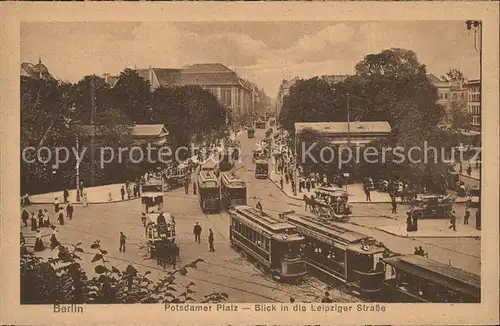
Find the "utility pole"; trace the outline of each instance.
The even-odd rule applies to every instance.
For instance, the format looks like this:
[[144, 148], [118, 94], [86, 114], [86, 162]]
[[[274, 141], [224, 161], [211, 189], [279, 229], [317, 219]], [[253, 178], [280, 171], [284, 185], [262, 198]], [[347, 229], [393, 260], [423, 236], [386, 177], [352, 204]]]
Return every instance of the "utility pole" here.
[[351, 143], [350, 128], [350, 116], [349, 99], [349, 93], [346, 93], [346, 101], [347, 119], [347, 127], [348, 141], [348, 145], [352, 144]]
[[95, 156], [94, 149], [94, 138], [96, 131], [95, 122], [94, 124], [96, 111], [95, 98], [95, 93], [94, 80], [90, 78], [90, 90], [91, 102], [90, 100], [91, 106], [91, 115], [90, 119], [91, 129], [92, 130], [91, 135], [90, 156], [91, 164], [91, 185], [94, 186], [95, 184], [95, 179], [94, 181], [95, 173], [95, 164], [94, 160]]

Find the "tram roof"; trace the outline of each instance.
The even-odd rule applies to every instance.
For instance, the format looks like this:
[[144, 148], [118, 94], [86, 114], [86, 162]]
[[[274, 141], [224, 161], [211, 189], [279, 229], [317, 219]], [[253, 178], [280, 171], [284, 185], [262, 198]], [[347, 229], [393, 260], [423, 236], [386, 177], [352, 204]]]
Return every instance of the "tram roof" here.
[[264, 164], [268, 165], [268, 161], [267, 160], [257, 159], [256, 161], [255, 159], [255, 164]]
[[235, 176], [230, 172], [224, 172], [220, 175], [222, 175], [222, 180], [229, 186], [237, 188], [242, 188], [246, 187], [246, 183], [241, 179]]
[[471, 295], [480, 296], [480, 276], [466, 271], [453, 266], [449, 265], [417, 255], [404, 255], [382, 259], [388, 264], [396, 268], [430, 281]]
[[233, 209], [241, 216], [253, 223], [258, 225], [262, 228], [267, 229], [274, 232], [283, 231], [287, 229], [291, 229], [296, 230], [296, 226], [292, 224], [285, 221], [282, 221], [258, 210], [256, 208], [248, 206], [233, 206]]
[[299, 214], [293, 213], [285, 214], [286, 218], [290, 220], [294, 223], [319, 233], [322, 235], [333, 238], [335, 240], [347, 245], [358, 242], [365, 239], [372, 239], [369, 236], [353, 231], [343, 228], [324, 219], [320, 219], [315, 217]]
[[199, 183], [205, 184], [208, 186], [210, 186], [217, 187], [219, 184], [217, 177], [216, 177], [214, 172], [211, 170], [203, 170], [199, 172], [198, 179]]
[[150, 178], [146, 183], [145, 181], [144, 185], [162, 185], [162, 179], [160, 178]]

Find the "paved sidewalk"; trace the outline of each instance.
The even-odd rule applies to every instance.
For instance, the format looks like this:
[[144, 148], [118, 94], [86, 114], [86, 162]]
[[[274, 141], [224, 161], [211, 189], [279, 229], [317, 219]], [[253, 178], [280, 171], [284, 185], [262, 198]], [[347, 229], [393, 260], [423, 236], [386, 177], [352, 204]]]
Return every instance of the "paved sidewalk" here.
[[[89, 204], [103, 203], [118, 202], [122, 201], [121, 196], [121, 187], [126, 185], [124, 183], [122, 184], [115, 184], [92, 187], [88, 187], [84, 188], [84, 193], [86, 191]], [[61, 191], [42, 194], [32, 195], [29, 196], [30, 202], [33, 204], [50, 204], [54, 202], [55, 197], [58, 197], [59, 202], [63, 204], [63, 191]], [[68, 200], [73, 203], [82, 203], [76, 201], [76, 189], [68, 189], [69, 195]], [[131, 200], [136, 199], [132, 197], [128, 199], [127, 193], [125, 193], [125, 200]], [[111, 192], [111, 200], [109, 200], [109, 195]]]
[[[371, 202], [366, 201], [363, 185], [359, 183], [347, 185], [347, 191], [349, 195], [349, 202], [354, 203], [390, 203], [391, 199], [388, 193], [375, 191], [371, 191]], [[295, 197], [292, 192], [291, 183], [284, 182], [283, 189], [281, 189], [280, 182], [281, 175], [273, 173], [275, 172], [271, 170], [270, 175], [270, 179], [276, 186], [282, 190], [282, 192], [290, 198], [302, 201], [304, 195], [310, 196], [315, 194], [316, 189], [312, 188], [309, 192], [305, 189], [302, 190], [302, 194], [298, 192]], [[399, 197], [396, 201], [400, 202]]]
[[[364, 194], [363, 184], [359, 183], [356, 183], [347, 185], [347, 191], [349, 195], [349, 203], [390, 203], [391, 201], [390, 195], [386, 192], [380, 192], [376, 190], [373, 190], [370, 192], [371, 196], [371, 201], [366, 201], [365, 192]], [[291, 183], [284, 182], [283, 189], [281, 189], [280, 182], [281, 175], [274, 173], [274, 171], [270, 171], [269, 178], [285, 195], [292, 199], [301, 200], [302, 202], [304, 194], [308, 196], [313, 195], [316, 189], [311, 189], [309, 192], [303, 188], [302, 193], [298, 193], [295, 197], [292, 192]], [[466, 197], [457, 197], [456, 192], [449, 190], [448, 193], [455, 197], [456, 197], [455, 202], [460, 203], [466, 202]], [[397, 197], [396, 201], [401, 204], [401, 198]]]

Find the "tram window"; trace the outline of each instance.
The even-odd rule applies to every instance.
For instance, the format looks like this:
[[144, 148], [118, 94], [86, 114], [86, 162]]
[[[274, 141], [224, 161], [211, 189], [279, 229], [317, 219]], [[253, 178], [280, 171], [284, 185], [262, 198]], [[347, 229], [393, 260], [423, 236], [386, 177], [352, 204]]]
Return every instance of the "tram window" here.
[[264, 245], [265, 249], [269, 251], [270, 242], [269, 239], [265, 238], [264, 239]]

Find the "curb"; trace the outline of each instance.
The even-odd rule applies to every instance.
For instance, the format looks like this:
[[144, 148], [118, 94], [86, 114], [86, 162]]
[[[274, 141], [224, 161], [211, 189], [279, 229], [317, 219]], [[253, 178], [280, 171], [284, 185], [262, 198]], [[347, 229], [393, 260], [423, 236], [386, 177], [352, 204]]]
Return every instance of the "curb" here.
[[[123, 200], [113, 201], [102, 201], [92, 202], [88, 202], [88, 205], [99, 204], [111, 204], [124, 202], [136, 200], [141, 198], [140, 197], [136, 197], [136, 198], [127, 199]], [[30, 202], [30, 205], [26, 207], [28, 207], [32, 205], [38, 205], [53, 204], [53, 202]], [[72, 202], [71, 201], [72, 205], [76, 205], [80, 206], [84, 204], [81, 202]], [[64, 203], [60, 203], [60, 205], [64, 205]]]
[[466, 238], [473, 238], [479, 240], [481, 239], [481, 236], [465, 236], [467, 235], [461, 236], [428, 236], [408, 235], [406, 236], [395, 233], [382, 229], [378, 227], [369, 226], [349, 221], [347, 222], [346, 222], [357, 226], [364, 227], [381, 231], [390, 235], [395, 236], [400, 238], [409, 239], [415, 240], [415, 239], [436, 238], [449, 238], [453, 239]]
[[[349, 201], [349, 203], [354, 204], [389, 204], [392, 202], [389, 200], [387, 201]], [[281, 188], [279, 183], [271, 178], [268, 179], [286, 196], [291, 199], [297, 200], [299, 201], [303, 201], [302, 199], [292, 196], [287, 193], [282, 189]], [[455, 203], [462, 204], [462, 203], [466, 203], [467, 199], [462, 199], [464, 200], [456, 200]], [[408, 205], [408, 204], [400, 202], [396, 202], [400, 205]]]

